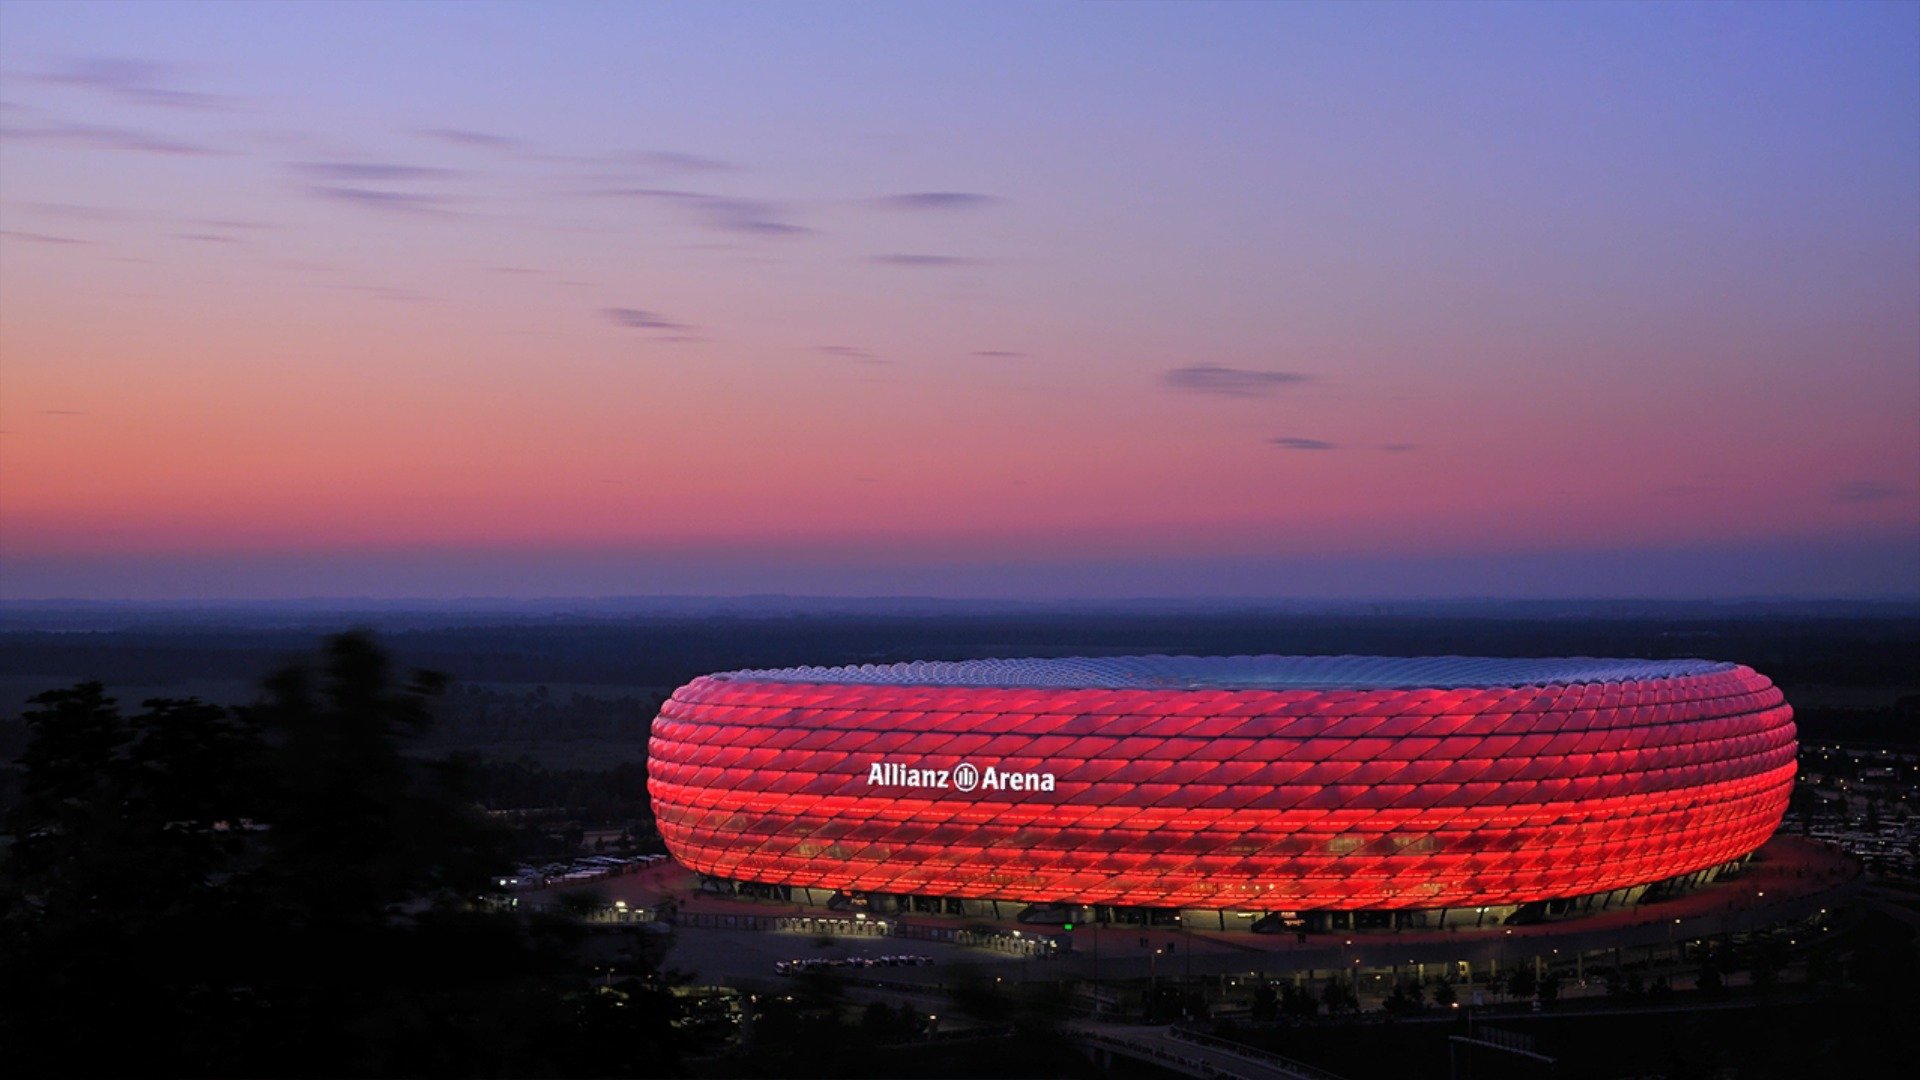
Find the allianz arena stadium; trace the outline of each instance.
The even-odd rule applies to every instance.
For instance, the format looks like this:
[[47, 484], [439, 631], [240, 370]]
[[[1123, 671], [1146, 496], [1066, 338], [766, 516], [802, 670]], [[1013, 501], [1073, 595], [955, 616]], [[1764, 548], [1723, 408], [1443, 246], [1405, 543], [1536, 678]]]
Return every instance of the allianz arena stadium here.
[[955, 912], [981, 902], [1271, 913], [1433, 911], [1554, 906], [1701, 882], [1757, 850], [1778, 827], [1794, 783], [1796, 744], [1792, 712], [1770, 680], [1744, 665], [1697, 660], [1154, 656], [980, 661], [734, 671], [697, 678], [672, 695], [652, 728], [649, 789], [660, 830], [677, 861], [716, 880], [782, 889], [791, 898], [881, 901], [937, 896]]

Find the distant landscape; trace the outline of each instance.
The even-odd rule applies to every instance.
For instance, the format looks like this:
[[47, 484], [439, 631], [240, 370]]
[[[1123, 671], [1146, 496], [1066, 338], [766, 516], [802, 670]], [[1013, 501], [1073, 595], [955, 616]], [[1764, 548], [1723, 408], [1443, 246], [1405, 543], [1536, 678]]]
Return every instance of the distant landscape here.
[[1831, 738], [1902, 745], [1920, 741], [1920, 603], [1579, 601], [1243, 605], [1144, 601], [1055, 606], [907, 598], [868, 600], [757, 597], [452, 603], [280, 603], [204, 605], [7, 604], [0, 615], [0, 749], [10, 759], [21, 746], [17, 712], [31, 694], [95, 679], [127, 703], [154, 697], [196, 697], [221, 704], [244, 704], [267, 673], [341, 629], [371, 628], [401, 666], [442, 672], [452, 680], [427, 746], [560, 769], [605, 769], [642, 760], [649, 722], [672, 689], [703, 673], [737, 668], [1021, 656], [1163, 654], [1315, 654], [1699, 657], [1748, 663], [1780, 684], [1797, 711], [1804, 742]]

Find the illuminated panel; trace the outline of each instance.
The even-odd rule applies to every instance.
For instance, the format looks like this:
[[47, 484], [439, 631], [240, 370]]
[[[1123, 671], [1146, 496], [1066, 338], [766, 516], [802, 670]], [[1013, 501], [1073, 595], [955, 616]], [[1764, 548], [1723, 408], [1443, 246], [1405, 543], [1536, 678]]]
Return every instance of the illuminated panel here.
[[1350, 657], [1147, 657], [742, 671], [699, 678], [673, 694], [652, 729], [649, 787], [660, 829], [675, 857], [691, 868], [728, 878], [856, 891], [1169, 907], [1279, 909], [1424, 908], [1521, 903], [1647, 883], [1736, 860], [1761, 845], [1779, 825], [1795, 775], [1795, 725], [1778, 689], [1749, 667], [1701, 661], [1398, 659]]

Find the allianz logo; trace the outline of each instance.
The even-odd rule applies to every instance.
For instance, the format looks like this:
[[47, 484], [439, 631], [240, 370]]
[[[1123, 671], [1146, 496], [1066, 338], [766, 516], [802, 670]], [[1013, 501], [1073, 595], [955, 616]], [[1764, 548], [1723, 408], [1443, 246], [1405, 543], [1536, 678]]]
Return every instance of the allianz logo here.
[[1056, 790], [1056, 775], [1050, 772], [1003, 770], [992, 764], [983, 769], [969, 762], [963, 762], [950, 769], [920, 768], [896, 762], [878, 761], [871, 764], [868, 773], [868, 785], [874, 787], [949, 789], [962, 792], [985, 791], [1010, 791], [1051, 792]]

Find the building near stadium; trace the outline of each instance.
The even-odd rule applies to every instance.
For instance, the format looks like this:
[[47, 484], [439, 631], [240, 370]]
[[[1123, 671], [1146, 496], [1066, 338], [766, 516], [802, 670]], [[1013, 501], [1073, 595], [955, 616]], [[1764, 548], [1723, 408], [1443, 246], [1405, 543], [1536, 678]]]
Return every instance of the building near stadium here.
[[775, 888], [794, 898], [895, 910], [935, 899], [936, 910], [975, 911], [980, 903], [1285, 914], [1290, 926], [1330, 912], [1394, 912], [1394, 925], [1446, 925], [1447, 911], [1556, 914], [1703, 880], [1747, 857], [1777, 829], [1794, 782], [1796, 743], [1791, 711], [1771, 681], [1744, 665], [1698, 660], [1155, 656], [982, 661], [736, 671], [700, 677], [674, 693], [652, 728], [649, 789], [660, 830], [676, 860], [716, 880]]

